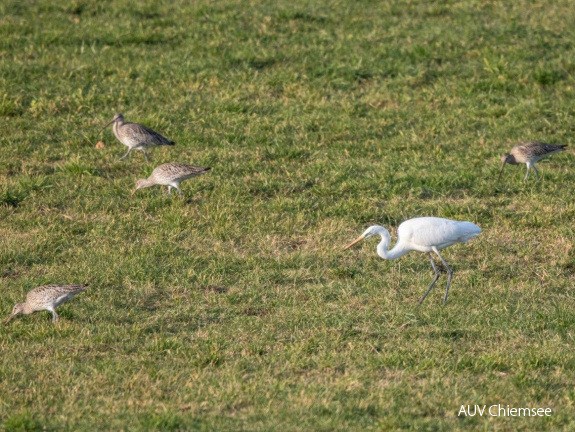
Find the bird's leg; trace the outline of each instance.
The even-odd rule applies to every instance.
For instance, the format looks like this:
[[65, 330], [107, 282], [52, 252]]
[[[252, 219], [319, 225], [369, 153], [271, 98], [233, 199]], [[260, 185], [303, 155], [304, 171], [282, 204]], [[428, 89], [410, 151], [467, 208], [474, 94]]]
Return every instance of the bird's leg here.
[[175, 188], [177, 189], [179, 194], [179, 198], [181, 199], [183, 198], [183, 194], [180, 188], [178, 187]]
[[418, 305], [420, 305], [425, 299], [430, 292], [440, 276], [440, 272], [435, 263], [432, 257], [431, 253], [428, 253], [428, 257], [435, 273], [435, 277], [425, 293], [421, 299], [419, 300]]
[[538, 170], [535, 165], [536, 164], [533, 164], [533, 168], [535, 171], [537, 180], [539, 180], [539, 174]]
[[453, 273], [452, 269], [451, 268], [447, 262], [445, 261], [436, 248], [433, 248], [434, 251], [441, 260], [447, 271], [448, 272], [446, 289], [444, 299], [444, 305], [446, 305], [450, 286]]
[[127, 157], [131, 150], [131, 148], [129, 148], [126, 154], [119, 159], [118, 161], [120, 161], [124, 159], [126, 157]]
[[171, 195], [171, 191], [172, 187], [170, 185], [166, 186], [168, 187], [168, 195]]
[[56, 309], [50, 308], [52, 309], [48, 309], [52, 314], [52, 321], [55, 323], [59, 321], [59, 317], [55, 310]]
[[146, 162], [149, 162], [148, 156], [146, 151], [144, 148], [143, 151], [145, 158]]
[[527, 180], [529, 175], [529, 171], [531, 167], [530, 163], [527, 163], [526, 166], [526, 174], [524, 178], [524, 182], [528, 181]]

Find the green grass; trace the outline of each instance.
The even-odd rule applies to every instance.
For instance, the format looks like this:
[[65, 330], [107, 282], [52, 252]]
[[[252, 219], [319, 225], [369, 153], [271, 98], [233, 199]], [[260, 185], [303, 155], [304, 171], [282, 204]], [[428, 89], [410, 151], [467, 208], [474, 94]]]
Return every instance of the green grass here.
[[[501, 185], [495, 184], [500, 155], [519, 141], [532, 139], [571, 144], [575, 125], [575, 11], [572, 2], [404, 1], [142, 1], [2, 1], [0, 5], [0, 309], [5, 317], [30, 288], [47, 283], [90, 283], [91, 289], [60, 309], [61, 323], [54, 327], [47, 312], [26, 316], [0, 328], [0, 431], [70, 430], [346, 430], [574, 430], [575, 364], [573, 353], [575, 327], [574, 156], [568, 151], [539, 164], [543, 179], [523, 184], [524, 167], [507, 167]], [[469, 245], [452, 247], [443, 254], [455, 271], [448, 307], [442, 307], [444, 276], [421, 308], [415, 305], [434, 275], [425, 256], [415, 253], [390, 263], [377, 258], [374, 240], [345, 253], [340, 249], [374, 222], [394, 230], [402, 220], [427, 215], [474, 221], [484, 232]], [[98, 131], [118, 111], [165, 134], [178, 145], [151, 151], [148, 165], [139, 152], [118, 163], [125, 150], [110, 131]], [[135, 181], [160, 163], [174, 161], [212, 166], [211, 173], [183, 184], [184, 201], [154, 187], [130, 196]], [[457, 417], [461, 404], [553, 408], [551, 418]], [[105, 149], [93, 148], [102, 139]]]

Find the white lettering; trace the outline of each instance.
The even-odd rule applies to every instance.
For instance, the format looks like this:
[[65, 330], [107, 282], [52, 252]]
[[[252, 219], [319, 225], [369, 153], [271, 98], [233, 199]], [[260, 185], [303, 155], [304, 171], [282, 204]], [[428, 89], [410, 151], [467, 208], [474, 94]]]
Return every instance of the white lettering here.
[[463, 415], [472, 417], [478, 415], [483, 416], [486, 410], [489, 415], [495, 417], [506, 417], [510, 416], [515, 417], [548, 416], [552, 415], [552, 408], [528, 408], [524, 407], [520, 408], [511, 407], [508, 405], [504, 406], [500, 404], [492, 405], [487, 409], [487, 405], [473, 405], [473, 410], [470, 405], [461, 405], [457, 416]]
[[[518, 416], [522, 416], [520, 415], [526, 416], [530, 416], [531, 414], [530, 415], [531, 410], [527, 408], [518, 408]], [[522, 413], [523, 410], [523, 415]]]

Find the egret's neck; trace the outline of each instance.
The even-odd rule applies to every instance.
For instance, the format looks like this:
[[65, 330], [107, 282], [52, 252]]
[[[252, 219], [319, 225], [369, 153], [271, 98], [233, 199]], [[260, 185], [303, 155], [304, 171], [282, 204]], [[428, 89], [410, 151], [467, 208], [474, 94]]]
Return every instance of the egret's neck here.
[[388, 250], [389, 246], [391, 242], [391, 237], [388, 231], [385, 230], [379, 233], [382, 239], [377, 248], [377, 252], [380, 257], [387, 260], [392, 260], [400, 257], [404, 255], [409, 251], [404, 248], [400, 243], [396, 244], [391, 250]]

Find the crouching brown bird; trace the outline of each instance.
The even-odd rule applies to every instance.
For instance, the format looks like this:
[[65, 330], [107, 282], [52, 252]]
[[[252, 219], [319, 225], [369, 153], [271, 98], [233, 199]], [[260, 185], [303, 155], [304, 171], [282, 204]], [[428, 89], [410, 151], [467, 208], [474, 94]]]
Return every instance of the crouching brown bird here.
[[499, 174], [498, 181], [500, 180], [502, 175], [505, 164], [518, 164], [522, 163], [526, 164], [526, 173], [523, 181], [527, 181], [530, 169], [533, 168], [536, 174], [537, 180], [539, 179], [539, 173], [535, 165], [538, 161], [555, 153], [564, 151], [567, 145], [557, 145], [534, 141], [521, 143], [513, 147], [509, 153], [505, 153], [501, 158], [501, 169]]
[[207, 172], [212, 168], [208, 167], [202, 167], [177, 163], [166, 163], [155, 168], [147, 179], [141, 179], [137, 180], [135, 189], [132, 193], [132, 195], [139, 189], [149, 187], [156, 185], [164, 185], [168, 187], [168, 194], [171, 194], [171, 189], [175, 188], [178, 192], [181, 198], [182, 196], [182, 192], [178, 185], [185, 180]]
[[86, 285], [47, 285], [35, 288], [28, 292], [25, 302], [16, 304], [10, 316], [6, 321], [6, 324], [13, 319], [16, 315], [23, 314], [30, 314], [34, 312], [45, 310], [50, 311], [53, 317], [52, 322], [59, 322], [59, 317], [55, 310], [60, 305], [71, 299], [77, 294], [82, 292], [89, 287]]

